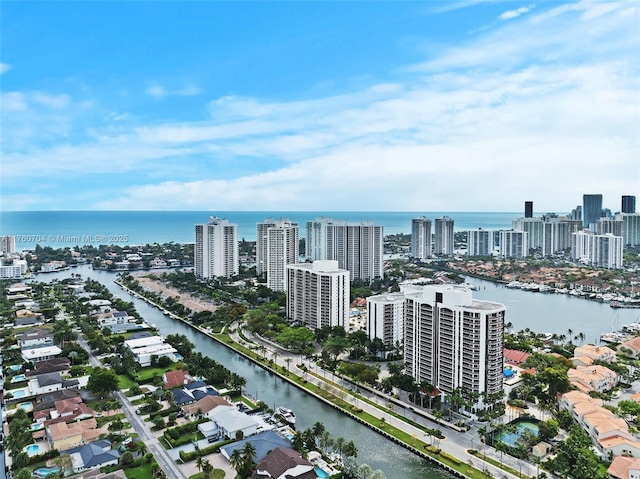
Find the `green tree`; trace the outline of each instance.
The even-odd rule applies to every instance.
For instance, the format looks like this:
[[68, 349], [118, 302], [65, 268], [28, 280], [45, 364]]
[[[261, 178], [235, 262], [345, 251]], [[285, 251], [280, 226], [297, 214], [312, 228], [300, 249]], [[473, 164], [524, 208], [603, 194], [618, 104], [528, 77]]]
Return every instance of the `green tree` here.
[[87, 384], [87, 389], [94, 393], [102, 396], [118, 389], [118, 378], [115, 372], [109, 369], [103, 368], [97, 368], [93, 370]]

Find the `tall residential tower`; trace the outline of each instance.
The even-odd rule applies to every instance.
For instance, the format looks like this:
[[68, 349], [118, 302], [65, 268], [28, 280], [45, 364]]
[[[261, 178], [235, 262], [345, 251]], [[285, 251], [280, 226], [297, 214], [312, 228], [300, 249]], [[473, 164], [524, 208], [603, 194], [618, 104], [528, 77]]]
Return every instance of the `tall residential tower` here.
[[230, 223], [226, 220], [211, 216], [207, 224], [200, 224], [195, 226], [194, 266], [196, 276], [203, 279], [209, 279], [215, 277], [231, 277], [239, 274], [239, 252], [237, 235], [238, 225]]

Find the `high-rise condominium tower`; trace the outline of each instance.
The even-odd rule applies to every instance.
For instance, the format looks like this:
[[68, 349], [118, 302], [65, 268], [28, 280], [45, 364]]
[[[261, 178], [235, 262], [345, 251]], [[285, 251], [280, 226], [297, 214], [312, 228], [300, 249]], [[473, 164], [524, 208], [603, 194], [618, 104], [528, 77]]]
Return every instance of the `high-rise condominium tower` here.
[[434, 250], [434, 254], [439, 255], [452, 255], [454, 252], [454, 220], [446, 216], [435, 219], [435, 229]]
[[293, 264], [287, 265], [287, 315], [289, 320], [302, 323], [312, 329], [317, 329], [326, 326], [340, 326], [348, 330], [349, 326], [350, 288], [349, 272], [338, 267], [338, 262], [334, 260], [319, 260], [312, 263]]
[[533, 202], [531, 201], [525, 201], [525, 212], [524, 217], [527, 218], [532, 218], [533, 216]]
[[196, 276], [207, 280], [214, 277], [231, 277], [239, 274], [239, 252], [237, 234], [238, 225], [229, 223], [228, 220], [210, 216], [208, 223], [195, 225], [194, 267]]
[[601, 216], [602, 210], [602, 203], [603, 199], [602, 194], [585, 194], [583, 197], [583, 207], [582, 211], [583, 217], [583, 226], [586, 228], [590, 228], [595, 232], [595, 225], [597, 221]]
[[339, 268], [349, 270], [351, 280], [357, 279], [367, 283], [377, 278], [382, 278], [384, 273], [383, 254], [383, 242], [384, 238], [383, 227], [368, 221], [358, 223], [328, 218], [316, 218], [316, 220], [307, 222], [306, 255], [308, 260], [334, 260], [338, 261]]
[[299, 226], [285, 218], [277, 220], [268, 217], [264, 222], [257, 223], [256, 260], [256, 268], [258, 274], [266, 273], [267, 285], [270, 289], [277, 291], [286, 291], [286, 265], [298, 263], [299, 253]]
[[417, 382], [426, 381], [446, 393], [451, 393], [458, 387], [480, 397], [474, 406], [482, 407], [482, 396], [502, 392], [505, 306], [498, 303], [474, 300], [470, 290], [460, 286], [444, 285], [436, 286], [423, 286], [423, 291], [406, 293], [404, 357], [405, 371]]
[[472, 256], [489, 256], [493, 252], [494, 236], [493, 231], [485, 230], [481, 228], [480, 229], [467, 231], [467, 255]]
[[621, 212], [624, 213], [635, 213], [636, 211], [636, 198], [635, 196], [627, 195], [622, 196]]
[[426, 259], [431, 257], [432, 253], [432, 245], [431, 220], [423, 216], [412, 219], [411, 240], [411, 257], [418, 259]]

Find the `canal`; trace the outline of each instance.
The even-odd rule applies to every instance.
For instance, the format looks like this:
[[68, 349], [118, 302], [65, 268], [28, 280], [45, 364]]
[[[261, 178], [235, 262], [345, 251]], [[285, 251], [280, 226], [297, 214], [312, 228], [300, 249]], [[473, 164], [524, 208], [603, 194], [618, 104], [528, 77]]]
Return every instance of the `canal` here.
[[44, 281], [68, 278], [73, 273], [101, 282], [116, 296], [134, 303], [137, 310], [148, 323], [157, 325], [162, 335], [175, 334], [183, 334], [194, 344], [197, 350], [221, 363], [247, 379], [246, 391], [251, 395], [267, 403], [270, 407], [283, 406], [292, 409], [296, 414], [298, 431], [310, 427], [317, 421], [322, 422], [333, 438], [342, 437], [348, 441], [352, 439], [358, 450], [357, 462], [369, 464], [374, 470], [379, 469], [383, 470], [388, 478], [417, 479], [442, 479], [451, 477], [449, 474], [379, 435], [368, 428], [342, 414], [276, 376], [268, 372], [222, 345], [179, 321], [172, 320], [147, 303], [128, 294], [113, 282], [116, 274], [91, 269], [86, 265], [66, 271], [38, 276], [35, 280]]

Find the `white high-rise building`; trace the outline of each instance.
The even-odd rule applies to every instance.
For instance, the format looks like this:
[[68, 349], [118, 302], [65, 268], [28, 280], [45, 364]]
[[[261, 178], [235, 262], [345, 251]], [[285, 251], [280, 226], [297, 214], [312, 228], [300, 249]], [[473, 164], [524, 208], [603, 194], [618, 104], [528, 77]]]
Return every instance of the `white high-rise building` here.
[[382, 278], [384, 274], [383, 253], [383, 244], [384, 238], [383, 227], [367, 221], [356, 223], [347, 222], [342, 220], [335, 221], [330, 218], [316, 218], [316, 220], [307, 222], [306, 255], [307, 259], [312, 261], [321, 260], [337, 260], [340, 268], [348, 270], [352, 280], [360, 280], [368, 284], [376, 278]]
[[16, 239], [15, 235], [7, 235], [5, 236], [0, 236], [0, 254], [12, 254], [16, 252]]
[[502, 230], [499, 233], [499, 256], [503, 258], [521, 258], [527, 256], [529, 251], [528, 238], [528, 233], [524, 231]]
[[446, 216], [435, 219], [434, 250], [434, 254], [439, 255], [453, 255], [454, 251], [454, 220]]
[[609, 233], [615, 236], [623, 236], [623, 223], [622, 219], [616, 218], [606, 218], [602, 217], [604, 218], [599, 218], [596, 224], [597, 234], [602, 235]]
[[195, 226], [194, 266], [196, 276], [205, 279], [216, 277], [225, 277], [229, 278], [238, 275], [239, 269], [238, 225], [230, 223], [226, 220], [211, 216], [207, 224], [200, 224]]
[[267, 285], [271, 289], [277, 291], [286, 291], [286, 265], [298, 263], [299, 257], [299, 225], [284, 218], [277, 220], [268, 218], [263, 222], [257, 224], [256, 261], [257, 274], [266, 273]]
[[615, 236], [610, 233], [602, 235], [595, 235], [593, 247], [593, 251], [591, 259], [593, 266], [610, 269], [618, 269], [623, 267], [623, 251], [624, 245], [622, 236]]
[[429, 259], [432, 255], [432, 243], [431, 220], [423, 216], [412, 219], [411, 248], [411, 257], [418, 259]]
[[291, 264], [287, 266], [287, 316], [290, 321], [302, 323], [312, 329], [316, 329], [326, 326], [340, 326], [348, 330], [349, 326], [350, 287], [349, 271], [339, 268], [337, 260], [318, 260], [311, 263]]
[[542, 247], [543, 239], [543, 220], [539, 217], [532, 217], [530, 218], [518, 218], [512, 221], [512, 228], [516, 231], [523, 231], [528, 233], [528, 247], [534, 249]]
[[387, 346], [393, 347], [397, 343], [402, 343], [404, 339], [404, 327], [405, 295], [401, 292], [395, 292], [367, 297], [367, 331], [370, 341], [378, 337]]
[[573, 234], [572, 239], [571, 256], [574, 260], [589, 264], [596, 267], [611, 269], [621, 268], [623, 265], [623, 256], [624, 240], [622, 236], [615, 236], [610, 233], [602, 235], [596, 235], [589, 231], [582, 231]]
[[618, 213], [615, 218], [621, 220], [623, 224], [622, 229], [622, 235], [624, 239], [623, 241], [624, 245], [633, 246], [640, 245], [640, 213]]
[[[473, 393], [490, 395], [502, 392], [503, 380], [503, 361], [505, 306], [498, 303], [474, 300], [470, 289], [456, 285], [430, 285], [417, 292], [406, 292], [404, 356], [405, 371], [417, 382], [426, 381], [446, 393], [452, 393], [457, 387]], [[482, 395], [474, 407], [483, 408]]]
[[472, 256], [488, 256], [492, 254], [493, 250], [494, 236], [494, 232], [480, 228], [481, 229], [467, 231], [467, 255]]
[[8, 258], [0, 258], [0, 279], [15, 278], [19, 278], [26, 273], [28, 269], [28, 265], [26, 260], [18, 258], [6, 257]]

